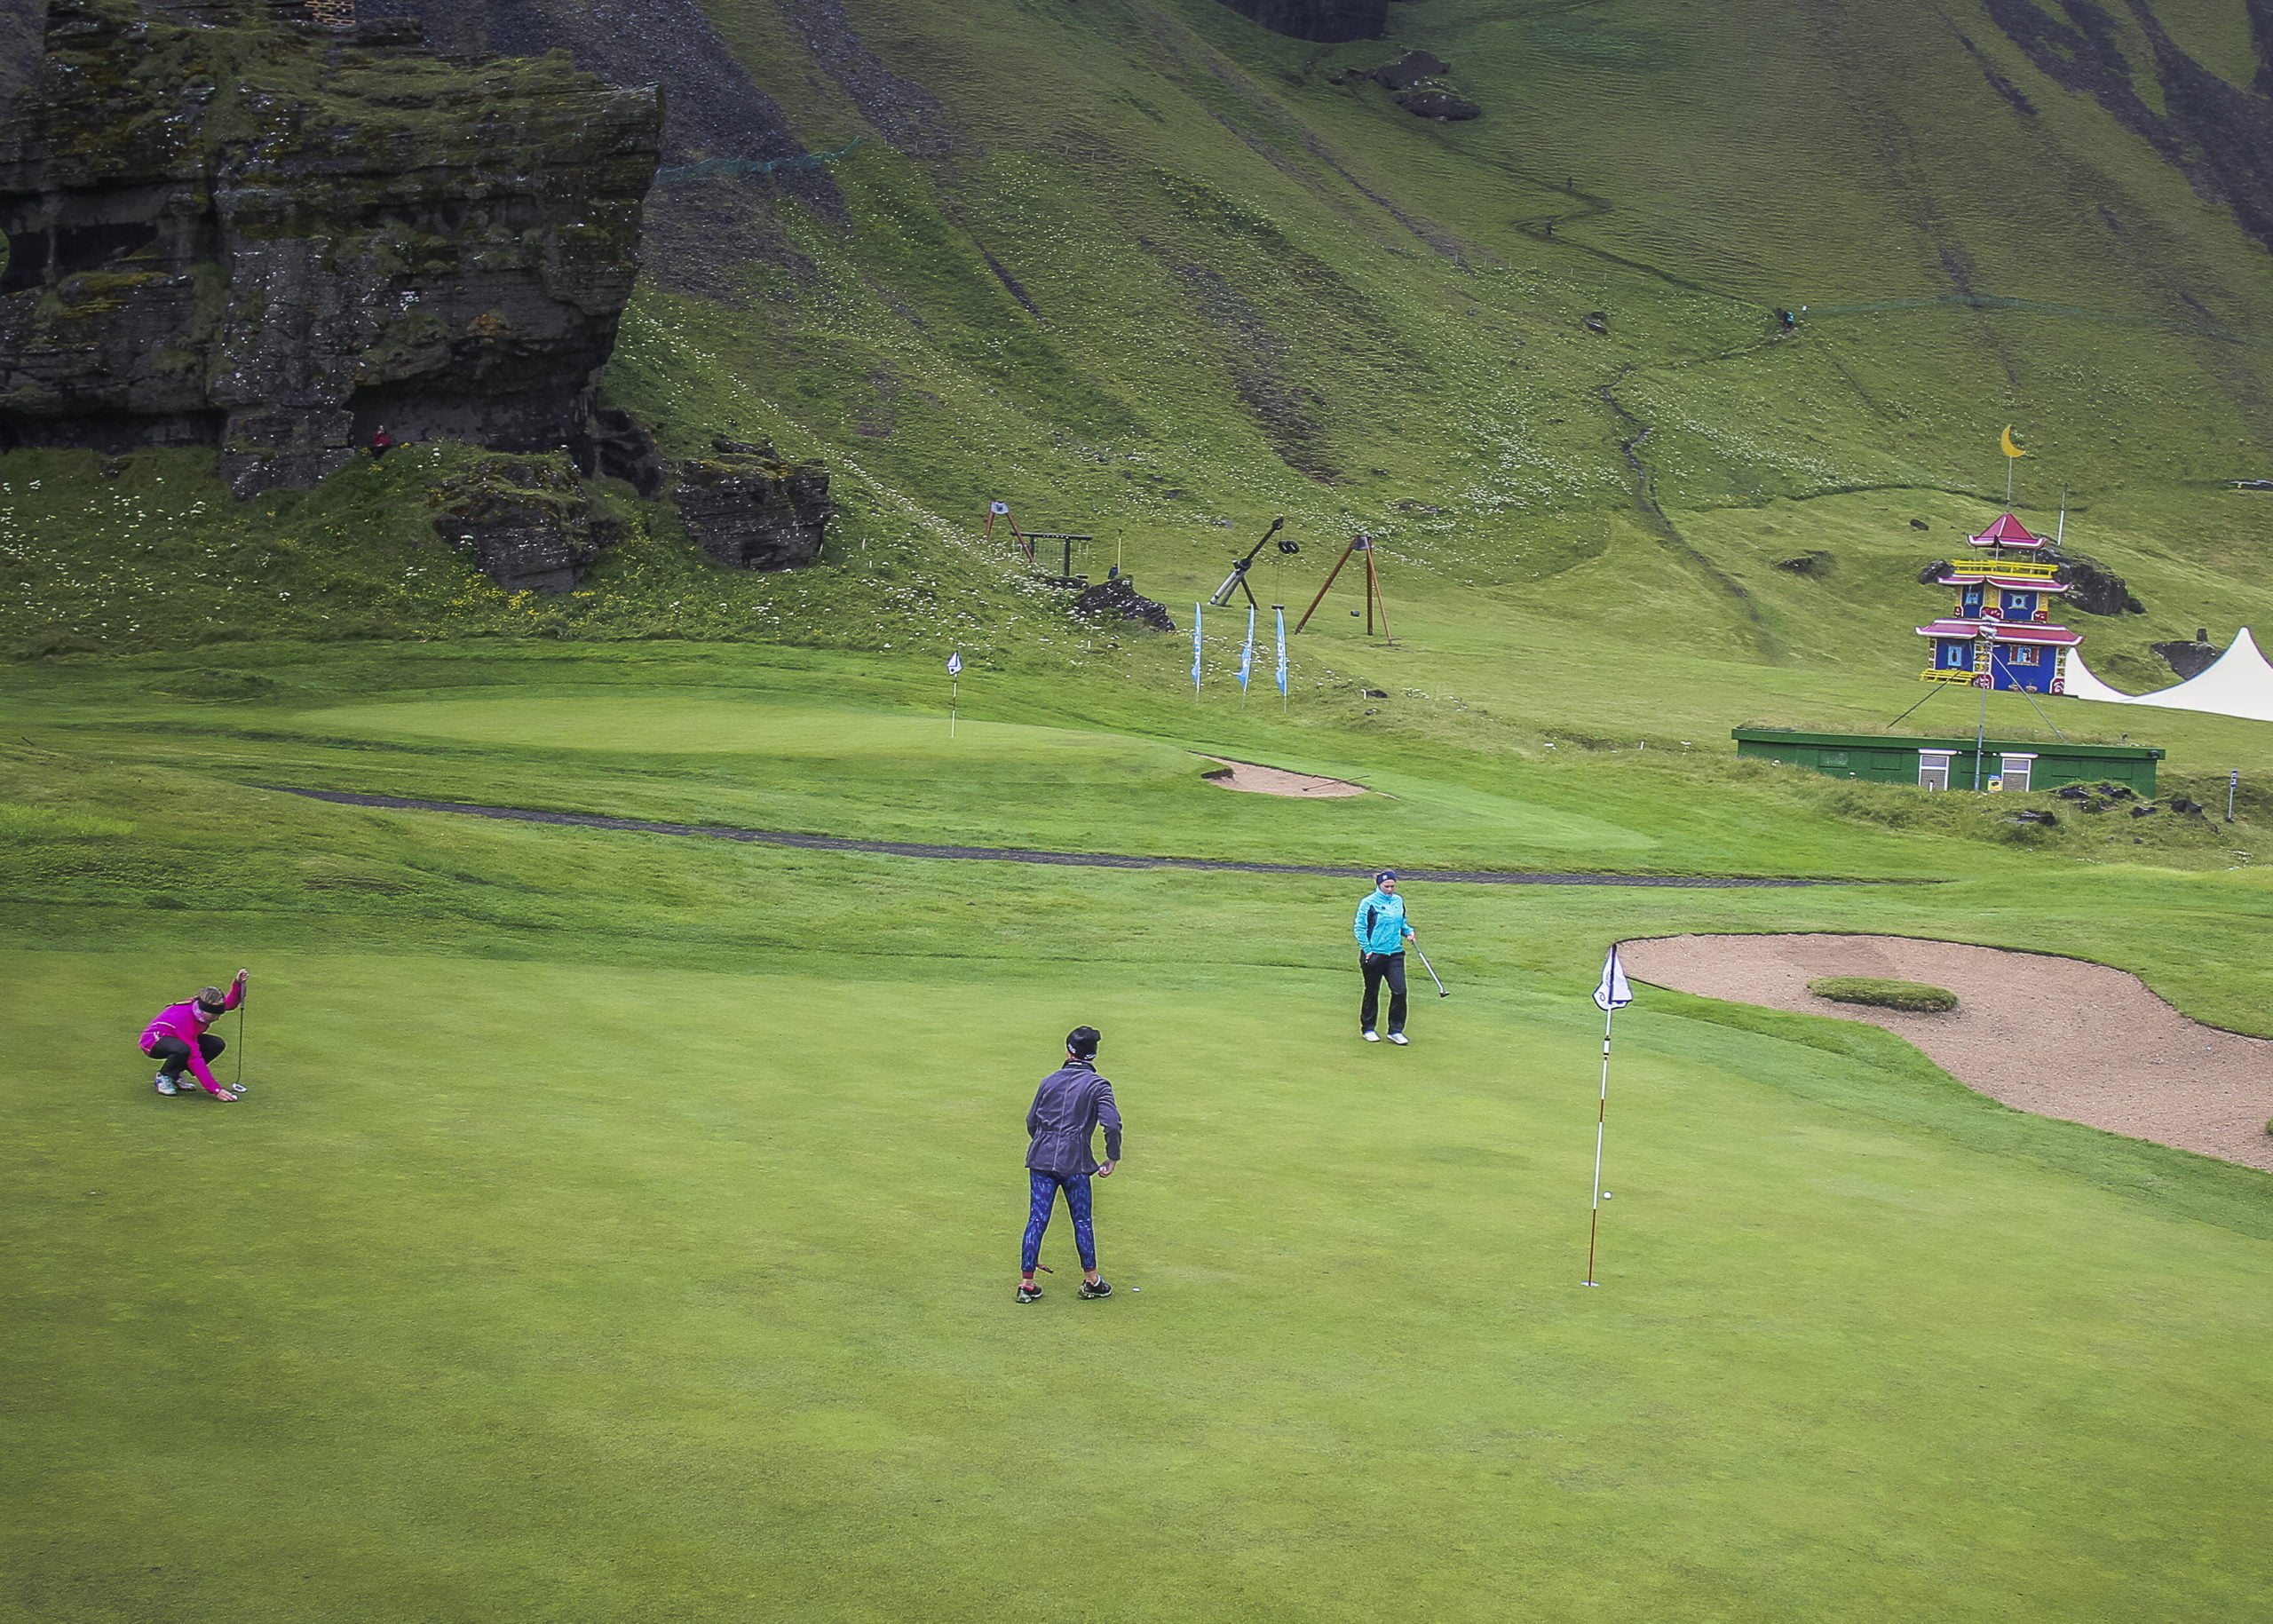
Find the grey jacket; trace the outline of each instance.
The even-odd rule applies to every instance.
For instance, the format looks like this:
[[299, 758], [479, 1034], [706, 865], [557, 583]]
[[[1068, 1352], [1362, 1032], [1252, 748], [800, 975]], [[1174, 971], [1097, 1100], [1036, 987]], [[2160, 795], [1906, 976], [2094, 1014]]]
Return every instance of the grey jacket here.
[[1121, 1124], [1110, 1082], [1097, 1073], [1089, 1061], [1069, 1059], [1065, 1066], [1041, 1080], [1026, 1122], [1031, 1139], [1026, 1164], [1032, 1170], [1064, 1176], [1092, 1175], [1099, 1165], [1091, 1153], [1091, 1134], [1101, 1122], [1105, 1131], [1106, 1161], [1116, 1161], [1121, 1158]]

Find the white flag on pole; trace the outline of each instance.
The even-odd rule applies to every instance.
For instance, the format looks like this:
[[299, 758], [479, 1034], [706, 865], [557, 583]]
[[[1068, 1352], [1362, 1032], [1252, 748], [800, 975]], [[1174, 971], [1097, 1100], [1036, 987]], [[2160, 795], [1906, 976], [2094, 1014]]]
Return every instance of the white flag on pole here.
[[1276, 626], [1276, 685], [1283, 698], [1287, 693], [1288, 676], [1286, 632], [1283, 607], [1273, 606]]
[[1246, 639], [1242, 648], [1239, 670], [1239, 682], [1244, 694], [1249, 685], [1253, 659], [1255, 607], [1250, 606]]
[[1193, 621], [1192, 677], [1197, 693], [1200, 689], [1202, 672], [1202, 605], [1195, 603]]
[[960, 671], [963, 667], [958, 652], [952, 652], [946, 662], [946, 671], [952, 677], [959, 676]]
[[1606, 959], [1600, 983], [1593, 994], [1597, 1008], [1608, 1013], [1632, 1002], [1632, 995], [1617, 947], [1613, 944]]

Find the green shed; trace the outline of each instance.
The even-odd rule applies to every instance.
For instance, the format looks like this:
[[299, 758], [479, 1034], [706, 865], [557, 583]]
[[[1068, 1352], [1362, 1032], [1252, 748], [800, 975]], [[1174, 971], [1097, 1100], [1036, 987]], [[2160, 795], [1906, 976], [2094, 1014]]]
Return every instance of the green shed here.
[[1739, 756], [1803, 766], [1830, 776], [1880, 782], [1913, 784], [1928, 789], [1970, 788], [2042, 789], [2075, 782], [2121, 784], [2145, 798], [2156, 795], [2157, 764], [2166, 754], [2160, 747], [1988, 740], [1977, 744], [1976, 738], [1841, 734], [1739, 726], [1732, 731]]

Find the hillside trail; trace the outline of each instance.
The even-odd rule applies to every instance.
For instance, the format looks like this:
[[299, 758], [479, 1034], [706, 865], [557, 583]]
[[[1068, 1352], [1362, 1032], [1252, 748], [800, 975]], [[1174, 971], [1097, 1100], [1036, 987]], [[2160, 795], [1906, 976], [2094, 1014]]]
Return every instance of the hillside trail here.
[[[2201, 1024], [2182, 1014], [2129, 972], [2072, 958], [1920, 939], [1870, 934], [1679, 935], [1624, 943], [1621, 954], [1633, 978], [1697, 995], [1875, 1025], [1906, 1040], [1964, 1085], [2016, 1108], [2273, 1172], [2273, 1042]], [[1808, 992], [1808, 981], [1830, 975], [1921, 981], [1955, 993], [1960, 1007], [1946, 1014], [1913, 1013], [1835, 1002]]]

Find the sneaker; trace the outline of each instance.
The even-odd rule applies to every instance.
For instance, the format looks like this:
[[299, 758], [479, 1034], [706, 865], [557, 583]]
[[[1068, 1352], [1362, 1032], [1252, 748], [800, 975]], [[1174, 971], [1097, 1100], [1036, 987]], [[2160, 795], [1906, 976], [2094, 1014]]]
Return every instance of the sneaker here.
[[1102, 1299], [1110, 1296], [1113, 1289], [1109, 1282], [1101, 1278], [1093, 1284], [1084, 1279], [1077, 1292], [1081, 1298], [1088, 1300]]
[[1040, 1301], [1043, 1295], [1041, 1287], [1031, 1281], [1022, 1281], [1017, 1290], [1017, 1302], [1022, 1305]]
[[172, 1097], [179, 1094], [179, 1089], [175, 1081], [162, 1072], [156, 1074], [154, 1081], [155, 1091], [162, 1096]]
[[1388, 1042], [1399, 1046], [1406, 1046], [1409, 1041], [1403, 1033], [1392, 1032], [1388, 1036]]
[[1362, 1033], [1363, 1040], [1368, 1042], [1377, 1042], [1381, 1041], [1378, 1034], [1372, 1030], [1366, 1030]]

